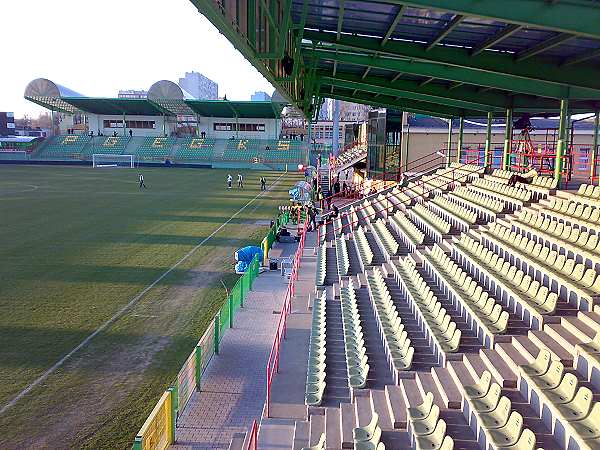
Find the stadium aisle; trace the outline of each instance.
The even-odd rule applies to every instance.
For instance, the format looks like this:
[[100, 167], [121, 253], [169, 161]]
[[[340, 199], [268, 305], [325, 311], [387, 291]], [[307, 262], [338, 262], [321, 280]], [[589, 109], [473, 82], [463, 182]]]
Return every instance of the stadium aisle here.
[[[179, 418], [176, 434], [176, 444], [169, 448], [180, 450], [220, 449], [227, 448], [235, 433], [245, 433], [252, 424], [253, 419], [260, 419], [266, 395], [265, 384], [265, 369], [279, 317], [274, 311], [280, 311], [287, 287], [287, 279], [281, 276], [279, 271], [267, 271], [258, 277], [242, 308], [236, 315], [233, 329], [227, 329], [222, 339], [218, 356], [213, 357], [202, 379], [202, 391], [194, 394], [184, 412]], [[293, 255], [298, 244], [278, 244], [284, 246], [282, 256]]]

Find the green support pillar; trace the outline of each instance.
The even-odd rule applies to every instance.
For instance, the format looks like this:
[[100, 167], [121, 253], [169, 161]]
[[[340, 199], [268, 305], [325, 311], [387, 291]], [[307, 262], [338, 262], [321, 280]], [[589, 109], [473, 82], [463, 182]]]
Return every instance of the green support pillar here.
[[214, 322], [214, 354], [217, 355], [219, 354], [220, 331], [220, 321], [221, 323], [220, 310], [215, 317]]
[[171, 398], [171, 413], [170, 442], [173, 443], [176, 441], [176, 431], [178, 411], [178, 387], [171, 387], [166, 390], [170, 392]]
[[[596, 174], [595, 168], [596, 164], [598, 145], [599, 138], [600, 118], [600, 111], [596, 111], [595, 115], [594, 126], [593, 147], [592, 145], [590, 160], [590, 180], [591, 184], [595, 183], [593, 179]], [[599, 185], [600, 183], [600, 176], [599, 178]]]
[[506, 110], [506, 121], [505, 134], [503, 154], [502, 168], [505, 170], [509, 170], [510, 162], [510, 156], [512, 149], [512, 143], [513, 121], [513, 111], [511, 107]]
[[459, 132], [457, 144], [457, 157], [456, 162], [460, 163], [463, 144], [464, 126], [464, 118], [462, 115], [459, 120]]
[[492, 127], [493, 113], [488, 111], [487, 118], [486, 139], [485, 143], [484, 154], [483, 166], [486, 167], [489, 163], [489, 155], [492, 150], [492, 146], [491, 142], [492, 138]]
[[[229, 306], [229, 328], [233, 328], [234, 308], [234, 299], [232, 295], [231, 294], [228, 298]], [[242, 298], [243, 296], [243, 291], [242, 293]]]
[[201, 387], [202, 365], [202, 348], [200, 344], [197, 344], [195, 348], [195, 385], [196, 391], [200, 391]]
[[567, 144], [568, 136], [568, 99], [562, 99], [560, 103], [560, 114], [558, 138], [556, 149], [555, 172], [555, 178], [560, 182], [561, 175], [563, 163], [563, 156], [565, 152], [565, 148]]
[[452, 136], [452, 120], [451, 117], [448, 121], [448, 129], [447, 150], [447, 157], [446, 166], [449, 166], [451, 161], [451, 156]]

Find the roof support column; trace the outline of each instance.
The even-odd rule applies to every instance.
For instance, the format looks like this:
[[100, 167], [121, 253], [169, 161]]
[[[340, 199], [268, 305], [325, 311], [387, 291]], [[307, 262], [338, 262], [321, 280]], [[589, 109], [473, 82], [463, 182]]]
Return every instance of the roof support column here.
[[505, 134], [503, 154], [502, 166], [501, 168], [505, 170], [509, 170], [510, 162], [510, 155], [512, 148], [513, 121], [513, 112], [512, 108], [507, 108], [506, 113], [506, 121]]
[[459, 130], [457, 146], [457, 158], [456, 160], [459, 164], [461, 160], [461, 154], [463, 145], [464, 125], [464, 116], [459, 117]]
[[490, 153], [492, 150], [491, 139], [492, 141], [492, 127], [493, 113], [488, 111], [487, 118], [486, 138], [484, 152], [483, 167], [487, 167], [489, 163]]
[[162, 129], [162, 133], [163, 137], [166, 136], [166, 117], [164, 113], [163, 112]]
[[123, 113], [122, 121], [123, 129], [123, 135], [125, 138], [126, 134], [126, 120], [125, 113]]
[[[592, 146], [590, 160], [590, 180], [591, 184], [594, 184], [594, 177], [597, 176], [596, 171], [596, 163], [597, 157], [599, 136], [600, 120], [600, 111], [596, 111], [595, 115], [594, 126], [593, 144]], [[600, 177], [599, 182], [600, 184]]]
[[451, 118], [449, 119], [448, 120], [448, 128], [447, 147], [446, 164], [447, 168], [450, 164], [451, 160], [451, 156], [452, 136], [452, 118]]
[[332, 153], [334, 157], [337, 157], [339, 153], [339, 131], [340, 109], [340, 100], [334, 100], [333, 112], [332, 133]]
[[568, 99], [562, 99], [560, 103], [559, 135], [557, 140], [555, 166], [555, 178], [560, 182], [563, 164], [563, 156], [565, 153], [565, 149], [568, 139]]

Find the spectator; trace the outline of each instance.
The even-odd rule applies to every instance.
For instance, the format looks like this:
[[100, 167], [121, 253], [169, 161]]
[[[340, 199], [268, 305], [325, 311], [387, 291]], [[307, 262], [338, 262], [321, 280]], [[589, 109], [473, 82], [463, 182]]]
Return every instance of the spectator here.
[[129, 129], [129, 135], [131, 139], [132, 136], [132, 129]]
[[509, 186], [515, 186], [517, 182], [529, 184], [534, 180], [532, 179], [538, 175], [538, 173], [535, 169], [531, 163], [527, 167], [528, 171], [520, 175], [514, 174], [509, 178], [508, 183]]
[[336, 179], [333, 186], [333, 190], [336, 195], [340, 193], [340, 183], [338, 178], [336, 178]]
[[400, 180], [398, 187], [401, 188], [408, 186], [409, 182], [408, 178], [405, 173], [403, 173]]

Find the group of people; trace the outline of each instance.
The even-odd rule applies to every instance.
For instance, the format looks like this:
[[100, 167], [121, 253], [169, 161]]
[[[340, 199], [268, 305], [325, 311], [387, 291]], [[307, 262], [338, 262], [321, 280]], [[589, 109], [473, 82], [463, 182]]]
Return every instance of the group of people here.
[[[262, 176], [261, 176], [259, 180], [260, 184], [260, 190], [262, 191], [266, 191], [267, 189], [267, 184], [266, 177]], [[237, 187], [243, 189], [244, 187], [244, 178], [242, 174], [238, 172], [237, 177]], [[230, 189], [232, 188], [233, 178], [231, 174], [228, 174], [226, 180], [227, 184], [227, 188]]]

